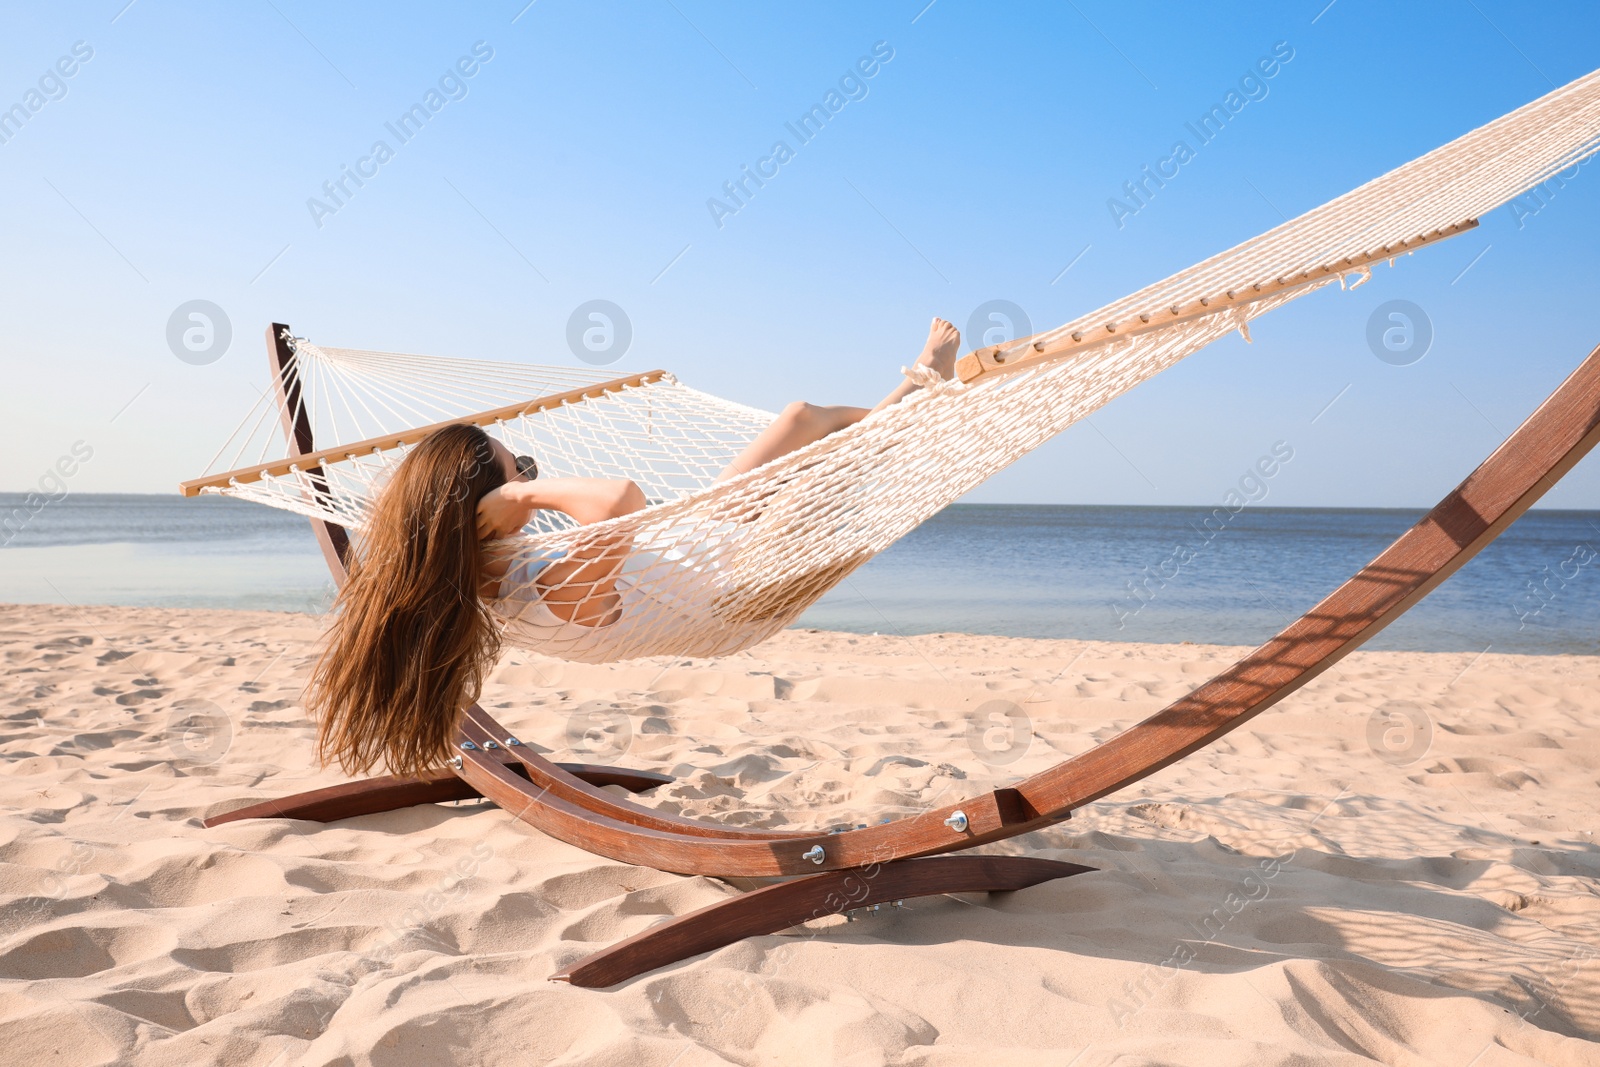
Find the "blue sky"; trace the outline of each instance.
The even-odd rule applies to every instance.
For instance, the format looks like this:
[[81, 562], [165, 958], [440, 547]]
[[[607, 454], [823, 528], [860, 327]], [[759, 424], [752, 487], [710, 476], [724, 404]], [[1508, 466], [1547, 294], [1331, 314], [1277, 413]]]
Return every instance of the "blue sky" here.
[[[694, 386], [772, 409], [791, 399], [870, 403], [891, 386], [936, 313], [963, 326], [986, 300], [1008, 299], [1044, 330], [1266, 229], [1589, 71], [1600, 53], [1600, 9], [1589, 3], [1309, 1], [1257, 6], [1073, 2], [715, 5], [702, 0], [324, 6], [295, 0], [214, 4], [112, 1], [13, 8], [0, 49], [0, 108], [20, 101], [45, 78], [50, 99], [0, 147], [7, 389], [0, 390], [0, 489], [25, 489], [80, 440], [95, 450], [70, 481], [76, 491], [168, 492], [200, 471], [266, 382], [261, 330], [275, 318], [326, 344], [577, 366], [565, 329], [578, 304], [604, 298], [626, 309], [635, 336], [618, 372], [667, 367]], [[1600, 163], [1591, 163], [1532, 216], [1500, 208], [1476, 231], [1409, 258], [1353, 293], [1318, 293], [1258, 322], [1253, 346], [1231, 337], [1144, 386], [988, 483], [974, 500], [1211, 505], [1279, 440], [1295, 450], [1266, 504], [1421, 506], [1440, 498], [1600, 341], [1592, 316], [1600, 258]], [[1139, 212], [1116, 223], [1107, 202], [1281, 42], [1294, 52], [1248, 106]], [[1435, 331], [1428, 355], [1408, 367], [1379, 361], [1365, 342], [1368, 317], [1396, 298], [1421, 306]], [[229, 351], [207, 366], [179, 361], [165, 341], [168, 316], [195, 298], [220, 305], [234, 330]], [[786, 128], [874, 53], [887, 54], [820, 134], [802, 146]], [[479, 45], [493, 55], [446, 84], [446, 104], [405, 144], [385, 129]], [[795, 152], [732, 216], [707, 207], [780, 139]], [[1589, 459], [1546, 499], [1550, 506], [1600, 508], [1600, 460]], [[359, 165], [377, 171], [329, 214], [322, 184]], [[80, 41], [93, 53], [57, 83], [48, 76]], [[381, 138], [394, 158], [361, 164]]]

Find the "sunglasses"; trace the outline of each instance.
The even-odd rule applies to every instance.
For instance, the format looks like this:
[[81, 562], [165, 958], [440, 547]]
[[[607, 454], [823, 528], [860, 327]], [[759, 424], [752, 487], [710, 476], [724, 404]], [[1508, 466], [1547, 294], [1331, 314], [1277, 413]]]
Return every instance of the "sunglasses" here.
[[515, 465], [519, 474], [530, 480], [538, 478], [538, 467], [534, 458], [524, 455], [519, 455], [514, 458]]

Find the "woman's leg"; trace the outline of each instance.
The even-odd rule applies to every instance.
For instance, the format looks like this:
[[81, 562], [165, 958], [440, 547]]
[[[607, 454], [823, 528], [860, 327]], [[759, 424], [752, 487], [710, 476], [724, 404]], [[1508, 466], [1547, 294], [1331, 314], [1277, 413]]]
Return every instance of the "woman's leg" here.
[[776, 419], [766, 427], [759, 436], [716, 477], [718, 482], [746, 472], [807, 445], [860, 420], [870, 413], [867, 408], [842, 406], [822, 406], [797, 401], [786, 406]]
[[[823, 406], [800, 402], [792, 403], [737, 457], [714, 479], [719, 482], [750, 470], [803, 447], [861, 420], [874, 412], [897, 403], [919, 387], [904, 379], [873, 409], [849, 406]], [[947, 379], [953, 376], [955, 359], [959, 346], [959, 333], [951, 323], [935, 317], [930, 328], [929, 338], [916, 363], [932, 367]]]

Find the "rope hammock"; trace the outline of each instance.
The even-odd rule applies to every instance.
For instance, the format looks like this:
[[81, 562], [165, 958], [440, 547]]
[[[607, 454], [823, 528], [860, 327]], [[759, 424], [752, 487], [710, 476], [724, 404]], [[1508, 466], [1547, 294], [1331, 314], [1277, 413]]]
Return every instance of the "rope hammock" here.
[[[270, 391], [213, 460], [209, 475], [183, 484], [184, 493], [215, 492], [260, 502], [360, 532], [388, 474], [433, 425], [460, 420], [482, 425], [514, 452], [536, 456], [541, 475], [632, 478], [652, 504], [641, 512], [582, 528], [560, 512], [540, 512], [516, 540], [509, 591], [494, 603], [510, 641], [541, 653], [592, 663], [655, 655], [719, 656], [753, 645], [784, 627], [868, 559], [1004, 467], [1128, 390], [1235, 329], [1248, 335], [1249, 320], [1332, 282], [1361, 284], [1375, 264], [1472, 228], [1480, 216], [1600, 150], [1599, 70], [1249, 241], [1052, 331], [979, 350], [962, 359], [953, 381], [908, 371], [923, 388], [863, 421], [729, 481], [712, 480], [773, 419], [771, 414], [692, 389], [663, 371], [623, 378], [557, 368], [333, 348], [292, 339], [300, 383], [289, 403], [318, 441], [350, 442], [306, 454], [279, 435]], [[618, 587], [624, 608], [615, 622], [594, 627], [559, 620], [545, 608], [531, 576], [548, 559], [614, 542], [620, 534], [634, 545]]]

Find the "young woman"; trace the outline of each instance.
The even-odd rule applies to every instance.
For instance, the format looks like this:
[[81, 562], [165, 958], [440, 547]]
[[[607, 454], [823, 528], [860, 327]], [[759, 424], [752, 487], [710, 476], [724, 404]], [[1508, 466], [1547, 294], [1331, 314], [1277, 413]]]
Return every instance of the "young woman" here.
[[[508, 572], [508, 561], [488, 546], [523, 529], [537, 509], [559, 510], [585, 526], [643, 509], [644, 494], [632, 480], [569, 478], [528, 479], [509, 450], [474, 425], [454, 424], [433, 432], [407, 454], [374, 505], [338, 599], [326, 646], [313, 673], [306, 704], [319, 722], [318, 755], [354, 775], [384, 763], [393, 774], [420, 775], [446, 759], [457, 712], [475, 700], [500, 655], [500, 629], [492, 605]], [[517, 575], [516, 584], [535, 589], [537, 608], [556, 626], [596, 627], [614, 624], [625, 610], [615, 586], [632, 545], [619, 540], [596, 544]], [[904, 380], [873, 409], [792, 403], [718, 476], [719, 482], [797, 450], [901, 400], [918, 387]], [[918, 362], [948, 379], [952, 376], [960, 336], [952, 324], [936, 317]]]

